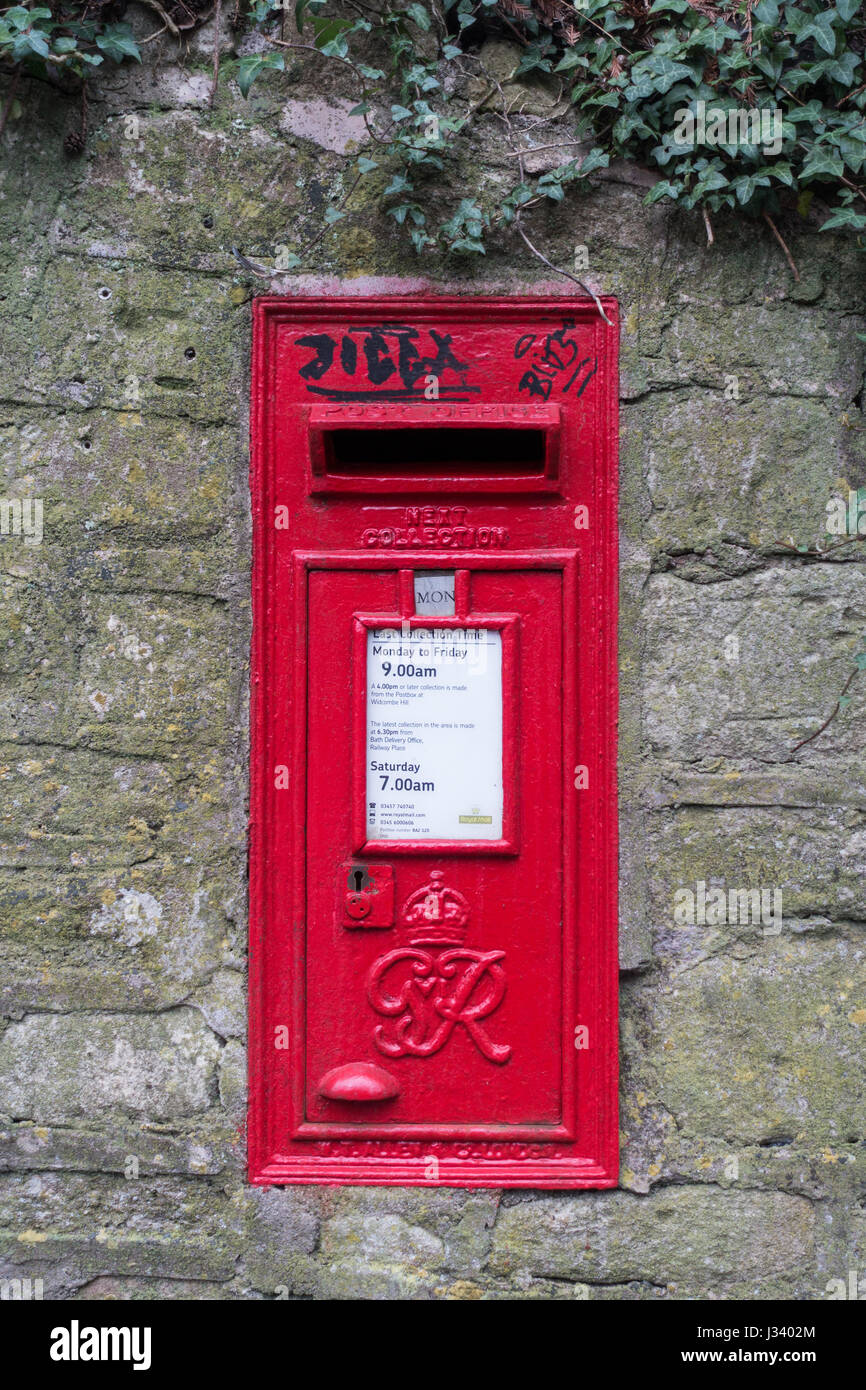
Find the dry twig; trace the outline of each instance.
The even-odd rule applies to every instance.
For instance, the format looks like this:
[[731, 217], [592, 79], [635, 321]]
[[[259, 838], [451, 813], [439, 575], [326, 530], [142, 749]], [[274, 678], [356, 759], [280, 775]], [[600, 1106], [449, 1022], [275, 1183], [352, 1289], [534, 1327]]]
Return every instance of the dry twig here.
[[799, 282], [800, 276], [798, 269], [789, 249], [769, 213], [764, 210], [763, 219], [767, 222], [784, 253], [795, 280]]

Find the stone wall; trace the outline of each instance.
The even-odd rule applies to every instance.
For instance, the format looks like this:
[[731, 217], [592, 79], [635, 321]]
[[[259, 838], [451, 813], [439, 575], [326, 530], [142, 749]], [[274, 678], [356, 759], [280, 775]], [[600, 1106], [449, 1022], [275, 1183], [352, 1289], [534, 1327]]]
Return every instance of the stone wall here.
[[[866, 633], [866, 570], [858, 544], [818, 561], [784, 548], [823, 536], [826, 499], [866, 484], [863, 378], [863, 253], [807, 216], [783, 224], [801, 279], [796, 281], [766, 227], [722, 222], [709, 249], [701, 221], [643, 204], [646, 177], [631, 168], [612, 169], [584, 196], [532, 217], [537, 240], [554, 262], [571, 265], [575, 242], [588, 245], [591, 283], [622, 302], [622, 1191], [589, 1194], [247, 1187], [244, 1178], [247, 716], [250, 569], [247, 416], [251, 296], [264, 290], [563, 289], [516, 241], [494, 244], [484, 264], [419, 262], [366, 194], [319, 242], [299, 273], [257, 280], [232, 251], [262, 263], [320, 229], [323, 208], [351, 178], [352, 86], [315, 58], [257, 84], [248, 103], [226, 78], [209, 111], [211, 25], [184, 52], [163, 37], [144, 47], [145, 63], [104, 74], [94, 86], [88, 152], [74, 162], [60, 148], [77, 110], [36, 83], [4, 135], [0, 198], [3, 496], [44, 499], [44, 540], [0, 539], [0, 980], [0, 1266], [5, 1277], [42, 1277], [46, 1297], [826, 1298], [828, 1281], [866, 1275], [866, 940], [866, 724], [863, 686], [818, 740], [790, 753], [832, 711]], [[675, 894], [701, 884], [783, 890], [783, 923], [678, 924]], [[455, 189], [504, 186], [514, 167], [494, 111], [449, 174]], [[544, 114], [545, 90], [526, 89], [526, 111]], [[155, 26], [144, 10], [132, 13], [142, 36]]]

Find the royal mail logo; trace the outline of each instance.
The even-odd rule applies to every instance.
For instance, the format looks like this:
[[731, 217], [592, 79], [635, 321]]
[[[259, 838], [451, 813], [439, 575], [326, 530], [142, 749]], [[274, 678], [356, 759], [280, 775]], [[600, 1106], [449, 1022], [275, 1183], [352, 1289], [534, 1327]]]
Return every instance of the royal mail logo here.
[[[459, 1025], [487, 1060], [501, 1065], [511, 1059], [512, 1047], [494, 1042], [480, 1023], [500, 1006], [507, 990], [503, 951], [476, 951], [463, 946], [471, 913], [464, 895], [444, 883], [444, 873], [433, 870], [429, 882], [411, 894], [400, 911], [400, 934], [408, 943], [379, 957], [368, 974], [367, 995], [373, 1010], [393, 1022], [375, 1026], [373, 1037], [378, 1050], [388, 1056], [432, 1056], [443, 1048]], [[424, 947], [446, 947], [436, 954]]]

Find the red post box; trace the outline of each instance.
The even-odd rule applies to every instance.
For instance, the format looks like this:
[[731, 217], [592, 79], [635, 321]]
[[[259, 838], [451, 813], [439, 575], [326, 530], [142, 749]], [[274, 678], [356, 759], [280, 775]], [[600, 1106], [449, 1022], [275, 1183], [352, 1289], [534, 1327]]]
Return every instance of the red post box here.
[[617, 1182], [616, 1029], [616, 514], [617, 336], [588, 301], [535, 298], [258, 299], [253, 374], [254, 631], [252, 685], [250, 1173], [252, 1181], [565, 1188], [612, 1186]]

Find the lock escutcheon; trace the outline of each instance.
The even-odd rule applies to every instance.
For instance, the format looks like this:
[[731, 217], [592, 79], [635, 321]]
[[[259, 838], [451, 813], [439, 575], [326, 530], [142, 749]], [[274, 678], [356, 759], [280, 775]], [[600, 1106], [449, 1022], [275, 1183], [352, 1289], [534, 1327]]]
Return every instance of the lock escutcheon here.
[[350, 861], [341, 866], [337, 887], [337, 903], [338, 919], [345, 928], [388, 928], [394, 925], [394, 871], [392, 865]]

